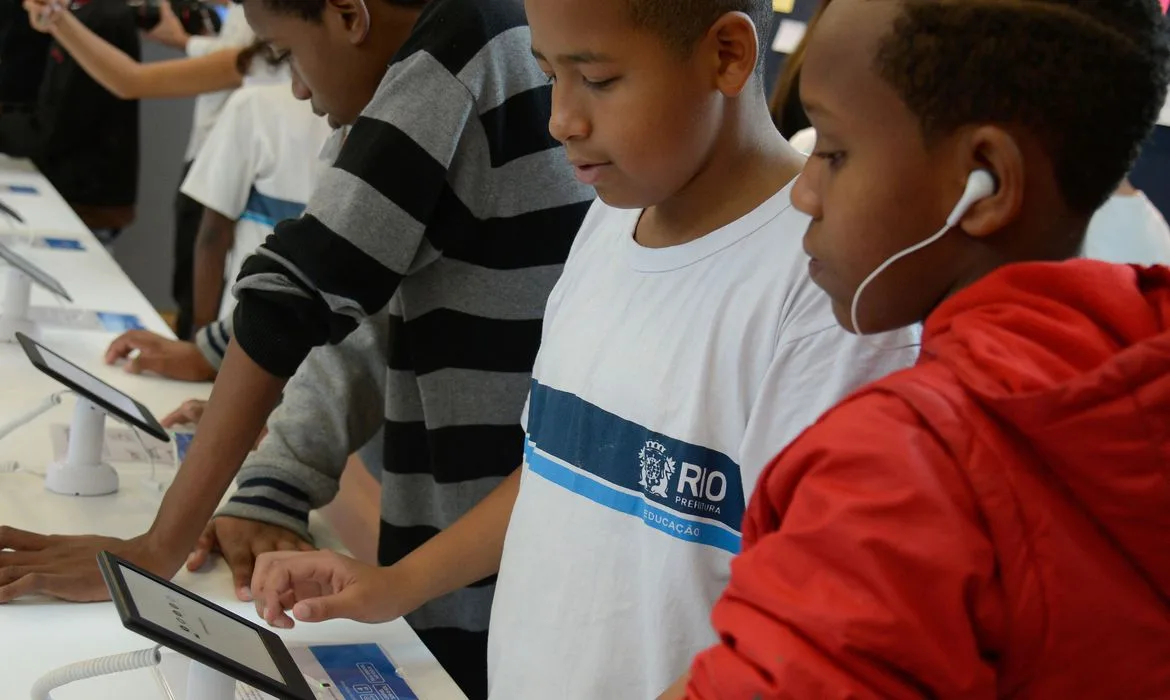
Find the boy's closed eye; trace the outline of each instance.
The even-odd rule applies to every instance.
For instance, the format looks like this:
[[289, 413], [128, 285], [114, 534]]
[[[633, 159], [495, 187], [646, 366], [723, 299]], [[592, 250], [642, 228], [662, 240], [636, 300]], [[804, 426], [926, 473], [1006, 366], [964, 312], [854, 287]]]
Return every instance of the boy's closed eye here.
[[[618, 81], [621, 77], [614, 77], [603, 79], [591, 79], [584, 75], [580, 75], [581, 82], [588, 88], [595, 90], [603, 90], [610, 87]], [[546, 72], [545, 76], [548, 81], [555, 84], [557, 81], [557, 76], [553, 73]]]
[[812, 156], [826, 162], [831, 170], [835, 170], [843, 164], [846, 154], [844, 151], [838, 150], [818, 150], [813, 152]]

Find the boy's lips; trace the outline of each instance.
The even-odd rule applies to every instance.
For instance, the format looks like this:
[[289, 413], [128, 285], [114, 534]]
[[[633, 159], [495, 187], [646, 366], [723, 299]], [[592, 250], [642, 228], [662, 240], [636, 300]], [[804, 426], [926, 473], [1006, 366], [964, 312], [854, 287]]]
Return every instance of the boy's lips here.
[[823, 269], [823, 264], [815, 258], [810, 258], [808, 264], [808, 272], [810, 277], [814, 282]]
[[570, 161], [574, 168], [574, 173], [577, 179], [584, 184], [589, 185], [594, 185], [598, 181], [610, 164], [603, 162], [577, 161]]

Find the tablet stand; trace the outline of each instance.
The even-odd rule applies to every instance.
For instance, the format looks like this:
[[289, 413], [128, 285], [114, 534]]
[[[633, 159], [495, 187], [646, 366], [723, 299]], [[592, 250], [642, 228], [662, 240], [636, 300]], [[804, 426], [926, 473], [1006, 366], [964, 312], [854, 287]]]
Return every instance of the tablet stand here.
[[186, 700], [235, 700], [236, 680], [214, 669], [208, 667], [196, 661], [192, 660], [188, 671]]
[[28, 316], [31, 291], [31, 279], [16, 267], [8, 267], [5, 271], [5, 291], [2, 308], [0, 308], [0, 342], [15, 343], [15, 333], [20, 332], [31, 337], [36, 338], [35, 326]]
[[97, 496], [113, 493], [118, 490], [118, 474], [111, 466], [102, 462], [102, 456], [105, 434], [105, 410], [79, 395], [76, 403], [70, 428], [68, 449], [65, 462], [50, 463], [46, 475], [46, 487], [55, 493], [78, 496]]

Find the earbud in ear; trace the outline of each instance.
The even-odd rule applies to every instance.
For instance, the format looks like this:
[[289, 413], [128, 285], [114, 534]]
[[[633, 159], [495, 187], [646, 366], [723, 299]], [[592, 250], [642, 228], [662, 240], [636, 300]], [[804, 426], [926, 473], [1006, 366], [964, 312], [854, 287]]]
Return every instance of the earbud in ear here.
[[365, 0], [357, 0], [357, 3], [362, 16], [364, 27], [363, 31], [358, 41], [364, 41], [367, 37], [370, 30], [371, 23], [371, 19], [368, 7]]
[[946, 220], [949, 227], [956, 227], [970, 207], [979, 201], [988, 197], [995, 193], [997, 186], [993, 175], [987, 169], [979, 169], [973, 171], [970, 175], [964, 192], [959, 201]]

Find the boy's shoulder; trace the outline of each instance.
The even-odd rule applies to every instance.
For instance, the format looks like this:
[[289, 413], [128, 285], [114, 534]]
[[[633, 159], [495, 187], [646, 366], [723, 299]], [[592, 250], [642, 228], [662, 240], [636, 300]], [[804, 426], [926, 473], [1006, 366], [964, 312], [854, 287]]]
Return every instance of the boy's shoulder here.
[[522, 0], [493, 0], [487, 3], [480, 0], [433, 0], [422, 13], [407, 41], [393, 59], [392, 63], [401, 62], [419, 52], [425, 52], [441, 63], [452, 74], [459, 75], [488, 44], [501, 35], [519, 28], [528, 28]]

